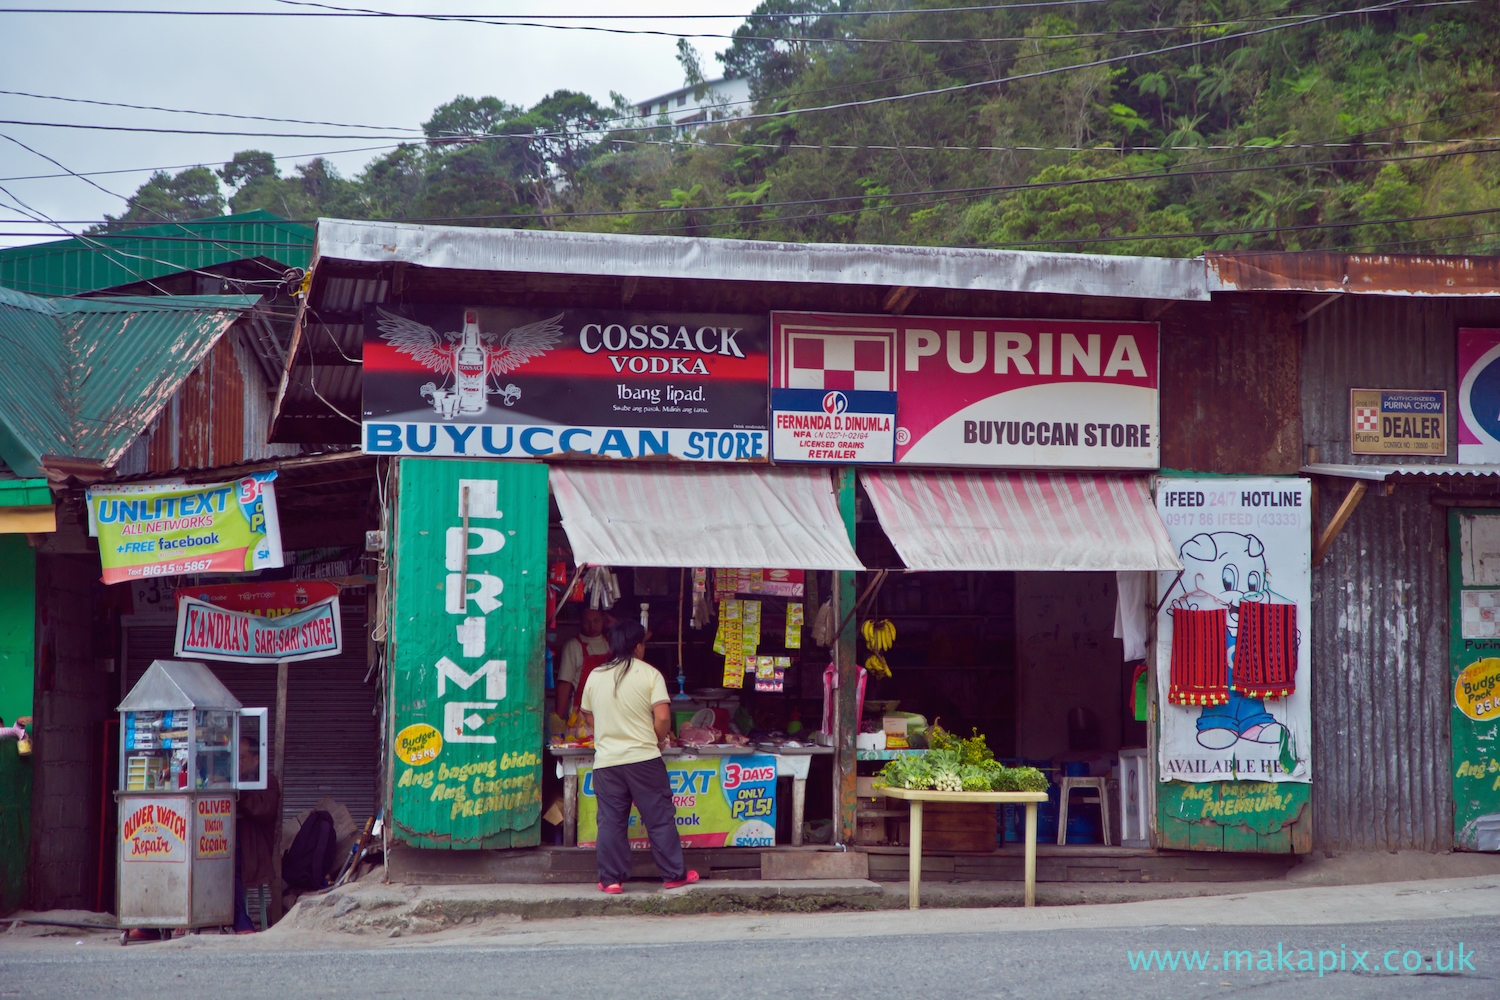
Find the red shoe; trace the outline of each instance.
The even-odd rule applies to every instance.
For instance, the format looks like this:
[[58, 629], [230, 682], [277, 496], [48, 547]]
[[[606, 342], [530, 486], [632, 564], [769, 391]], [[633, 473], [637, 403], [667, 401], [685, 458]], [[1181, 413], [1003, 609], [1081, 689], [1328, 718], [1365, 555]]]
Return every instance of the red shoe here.
[[602, 881], [598, 883], [599, 890], [607, 894], [623, 894], [623, 885], [619, 883], [613, 883], [606, 886]]
[[663, 888], [668, 889], [672, 889], [684, 886], [690, 884], [697, 883], [700, 879], [699, 873], [694, 870], [688, 870], [685, 874], [683, 878], [676, 880], [664, 881]]

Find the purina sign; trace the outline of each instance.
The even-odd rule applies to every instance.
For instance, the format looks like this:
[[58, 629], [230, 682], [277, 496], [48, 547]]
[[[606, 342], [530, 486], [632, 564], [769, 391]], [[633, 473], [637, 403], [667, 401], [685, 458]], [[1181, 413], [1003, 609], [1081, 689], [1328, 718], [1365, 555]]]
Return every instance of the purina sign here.
[[772, 313], [773, 457], [777, 460], [993, 467], [1151, 469], [1159, 467], [1159, 327], [1151, 323]]

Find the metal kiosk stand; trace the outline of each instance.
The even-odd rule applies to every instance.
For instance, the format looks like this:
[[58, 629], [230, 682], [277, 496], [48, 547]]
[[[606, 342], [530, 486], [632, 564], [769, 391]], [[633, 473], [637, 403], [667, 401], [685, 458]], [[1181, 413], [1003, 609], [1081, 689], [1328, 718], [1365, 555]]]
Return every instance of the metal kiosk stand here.
[[[119, 830], [117, 867], [122, 945], [133, 928], [175, 929], [229, 926], [234, 920], [236, 789], [265, 787], [265, 708], [246, 710], [203, 663], [155, 660], [121, 704], [120, 790], [116, 791]], [[242, 728], [261, 744], [260, 774], [241, 776], [238, 747]]]

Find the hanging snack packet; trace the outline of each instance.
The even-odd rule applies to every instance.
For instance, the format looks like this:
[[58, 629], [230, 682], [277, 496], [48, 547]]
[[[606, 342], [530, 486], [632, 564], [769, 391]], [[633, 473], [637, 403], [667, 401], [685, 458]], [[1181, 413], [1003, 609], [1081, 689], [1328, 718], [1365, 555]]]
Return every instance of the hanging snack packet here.
[[722, 687], [736, 689], [742, 688], [744, 683], [745, 661], [743, 656], [734, 656], [726, 655]]
[[804, 607], [802, 603], [788, 603], [786, 610], [785, 638], [784, 645], [787, 649], [801, 649], [801, 630], [804, 623]]
[[751, 649], [758, 648], [761, 640], [761, 622], [762, 606], [760, 601], [747, 600], [742, 602], [744, 644]]

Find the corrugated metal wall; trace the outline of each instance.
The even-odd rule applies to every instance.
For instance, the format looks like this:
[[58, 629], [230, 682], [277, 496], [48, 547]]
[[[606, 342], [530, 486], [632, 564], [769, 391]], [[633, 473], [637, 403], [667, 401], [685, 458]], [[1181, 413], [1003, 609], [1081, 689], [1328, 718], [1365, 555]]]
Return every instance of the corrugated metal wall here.
[[[1435, 487], [1420, 479], [1398, 486], [1390, 496], [1371, 489], [1321, 565], [1313, 569], [1313, 583], [1314, 843], [1332, 850], [1449, 850], [1453, 837], [1449, 739], [1447, 547], [1445, 511], [1429, 502]], [[1349, 454], [1350, 388], [1445, 389], [1449, 394], [1449, 462], [1454, 460], [1456, 329], [1462, 325], [1500, 326], [1500, 305], [1396, 297], [1350, 296], [1312, 316], [1305, 325], [1302, 375], [1303, 435], [1323, 463], [1391, 462], [1387, 459], [1358, 458]], [[1319, 527], [1327, 523], [1348, 489], [1349, 480], [1320, 478]], [[1500, 485], [1469, 480], [1450, 488], [1495, 493]]]
[[301, 449], [296, 445], [268, 445], [270, 401], [269, 387], [246, 341], [246, 326], [243, 321], [230, 328], [182, 385], [151, 425], [142, 463], [137, 444], [128, 454], [133, 466], [120, 472], [162, 472], [184, 468], [206, 468], [295, 454]]

